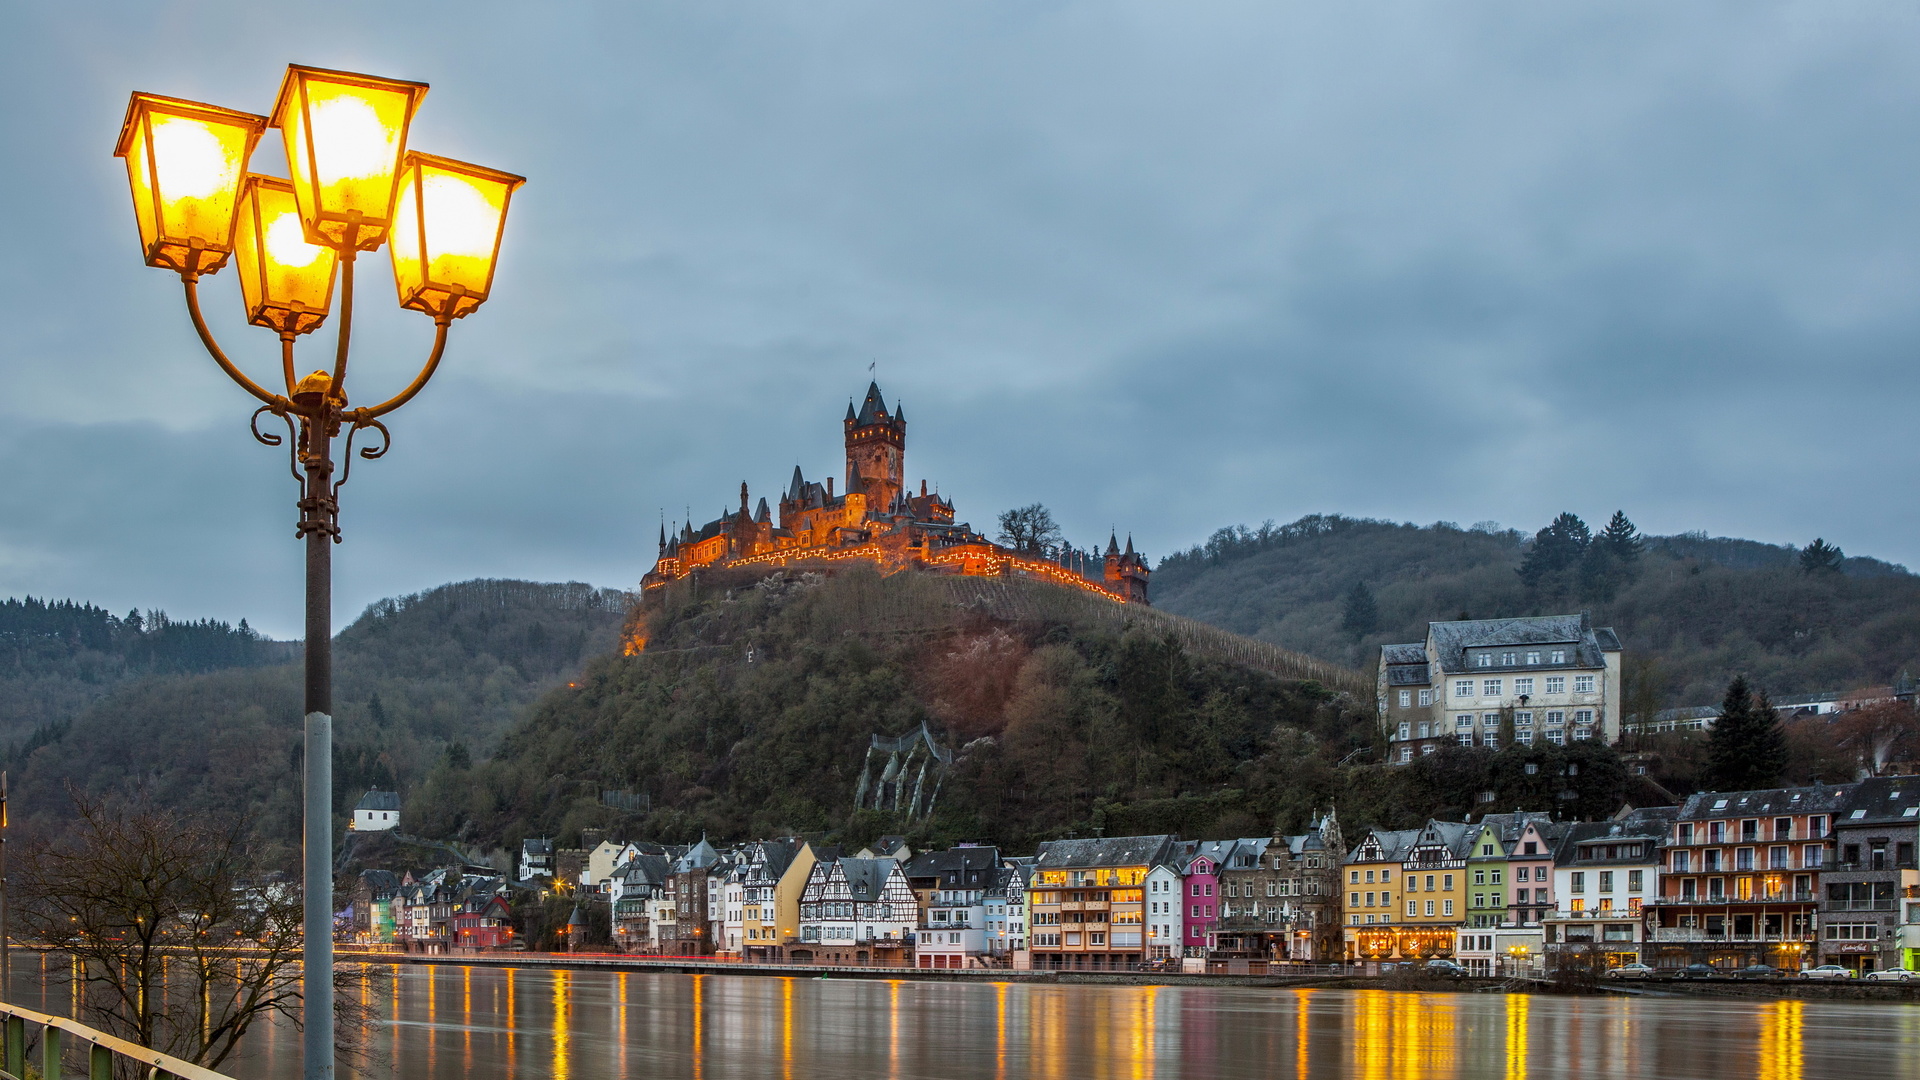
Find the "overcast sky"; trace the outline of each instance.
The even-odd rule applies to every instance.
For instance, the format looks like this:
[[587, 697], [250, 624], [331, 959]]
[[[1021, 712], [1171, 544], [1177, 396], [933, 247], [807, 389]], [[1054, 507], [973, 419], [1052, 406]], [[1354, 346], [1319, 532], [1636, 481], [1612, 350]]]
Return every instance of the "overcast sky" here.
[[[748, 484], [771, 496], [799, 463], [813, 479], [840, 469], [839, 419], [872, 365], [909, 414], [908, 473], [935, 481], [977, 528], [1011, 505], [1044, 501], [1082, 545], [1118, 527], [1156, 558], [1229, 524], [1320, 512], [1537, 528], [1565, 508], [1595, 521], [1622, 507], [1647, 532], [1691, 530], [1803, 545], [1817, 534], [1858, 553], [1920, 566], [1920, 317], [1920, 19], [1912, 2], [1773, 4], [1018, 2], [148, 3], [8, 4], [0, 14], [0, 197], [8, 241], [0, 251], [0, 590], [238, 619], [281, 637], [298, 634], [301, 562], [286, 461], [247, 436], [249, 402], [199, 349], [170, 275], [141, 266], [122, 165], [110, 155], [130, 90], [147, 90], [265, 113], [288, 61], [430, 81], [411, 145], [523, 174], [493, 300], [455, 328], [443, 373], [393, 421], [395, 449], [349, 482], [336, 573], [340, 624], [377, 598], [479, 575], [632, 586], [652, 562], [659, 517], [711, 519]], [[431, 321], [394, 307], [385, 255], [364, 262], [353, 397], [385, 397], [425, 355]], [[204, 287], [228, 351], [273, 378], [274, 336], [242, 325], [231, 271]], [[332, 328], [303, 341], [302, 369], [324, 366]], [[283, 173], [273, 132], [254, 166]]]

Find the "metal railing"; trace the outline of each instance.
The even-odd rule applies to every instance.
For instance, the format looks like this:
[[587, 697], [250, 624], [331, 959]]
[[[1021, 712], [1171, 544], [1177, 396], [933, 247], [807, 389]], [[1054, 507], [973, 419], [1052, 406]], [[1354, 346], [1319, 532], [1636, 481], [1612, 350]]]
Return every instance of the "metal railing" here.
[[63, 1070], [63, 1059], [70, 1037], [75, 1049], [86, 1047], [88, 1080], [114, 1080], [116, 1058], [136, 1064], [142, 1076], [150, 1080], [231, 1080], [225, 1075], [64, 1018], [0, 1003], [0, 1017], [4, 1018], [4, 1077], [8, 1080], [24, 1080], [27, 1075], [27, 1025], [39, 1025], [41, 1057], [39, 1073], [43, 1080], [60, 1080], [69, 1074]]

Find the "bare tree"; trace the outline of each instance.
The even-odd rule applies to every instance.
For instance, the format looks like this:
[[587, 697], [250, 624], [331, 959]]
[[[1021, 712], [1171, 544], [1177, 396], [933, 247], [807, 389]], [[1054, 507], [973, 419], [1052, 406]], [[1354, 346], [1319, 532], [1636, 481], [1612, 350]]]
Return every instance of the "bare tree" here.
[[[297, 1024], [300, 1018], [301, 897], [296, 886], [252, 863], [241, 828], [205, 817], [156, 807], [145, 797], [103, 800], [69, 789], [75, 812], [69, 828], [57, 838], [23, 844], [19, 869], [21, 935], [51, 951], [71, 954], [84, 981], [81, 997], [84, 1021], [127, 1039], [213, 1069], [230, 1055], [255, 1022], [278, 1014]], [[349, 1010], [358, 1007], [347, 994], [341, 995]], [[351, 1034], [358, 1024], [339, 1025]]]
[[1062, 532], [1044, 505], [1036, 503], [1003, 512], [999, 517], [1000, 542], [1026, 555], [1037, 557], [1048, 557], [1057, 549], [1063, 538]]

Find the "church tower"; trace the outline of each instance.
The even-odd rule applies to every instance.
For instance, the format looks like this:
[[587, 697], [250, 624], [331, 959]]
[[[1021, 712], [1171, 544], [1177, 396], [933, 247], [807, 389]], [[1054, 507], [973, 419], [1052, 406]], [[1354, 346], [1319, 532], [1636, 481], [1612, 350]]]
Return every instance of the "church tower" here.
[[876, 383], [871, 382], [865, 398], [857, 413], [850, 402], [845, 420], [846, 490], [864, 492], [867, 507], [883, 512], [904, 493], [904, 446], [906, 426], [903, 411], [898, 406], [889, 414]]

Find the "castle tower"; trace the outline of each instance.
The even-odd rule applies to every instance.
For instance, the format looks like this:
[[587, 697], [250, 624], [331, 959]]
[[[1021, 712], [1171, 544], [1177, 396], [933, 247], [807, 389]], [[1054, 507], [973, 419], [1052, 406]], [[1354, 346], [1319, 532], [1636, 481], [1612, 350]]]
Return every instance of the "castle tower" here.
[[857, 413], [850, 404], [845, 421], [846, 488], [849, 493], [859, 490], [865, 493], [867, 507], [882, 510], [893, 505], [897, 497], [905, 492], [904, 471], [904, 446], [906, 426], [903, 411], [898, 406], [889, 414], [876, 383], [872, 383]]
[[1108, 585], [1123, 596], [1128, 602], [1146, 604], [1148, 593], [1148, 579], [1150, 572], [1145, 557], [1135, 552], [1130, 535], [1123, 553], [1119, 546], [1116, 535], [1111, 533], [1104, 560], [1104, 578]]

